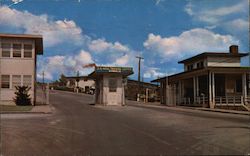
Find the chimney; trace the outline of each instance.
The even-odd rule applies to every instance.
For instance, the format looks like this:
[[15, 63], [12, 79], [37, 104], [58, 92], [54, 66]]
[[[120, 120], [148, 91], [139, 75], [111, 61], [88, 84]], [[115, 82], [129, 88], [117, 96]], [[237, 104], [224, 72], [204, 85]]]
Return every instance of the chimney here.
[[229, 48], [230, 55], [231, 54], [238, 54], [238, 45], [231, 45]]

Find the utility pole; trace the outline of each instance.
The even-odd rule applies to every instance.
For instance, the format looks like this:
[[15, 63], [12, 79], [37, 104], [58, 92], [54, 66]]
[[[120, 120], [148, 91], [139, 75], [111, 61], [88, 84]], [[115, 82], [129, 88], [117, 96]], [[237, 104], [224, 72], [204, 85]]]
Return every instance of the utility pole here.
[[46, 95], [45, 84], [44, 80], [45, 74], [44, 70], [42, 73], [42, 82], [43, 80], [42, 84], [43, 82], [42, 86], [43, 98], [43, 100], [44, 98], [43, 103], [46, 103], [45, 99], [46, 101]]
[[77, 88], [76, 86], [77, 90], [77, 94], [79, 91], [79, 83], [80, 79], [79, 75], [79, 71], [77, 71], [77, 78], [76, 76]]
[[144, 58], [140, 56], [136, 56], [137, 59], [138, 57], [138, 85], [139, 95], [140, 93], [140, 88], [141, 88], [140, 83], [141, 79], [140, 81], [140, 72], [141, 68], [140, 70], [141, 66], [141, 60], [144, 59]]
[[44, 80], [45, 74], [43, 70], [42, 75], [42, 82], [43, 80], [42, 88], [44, 91]]

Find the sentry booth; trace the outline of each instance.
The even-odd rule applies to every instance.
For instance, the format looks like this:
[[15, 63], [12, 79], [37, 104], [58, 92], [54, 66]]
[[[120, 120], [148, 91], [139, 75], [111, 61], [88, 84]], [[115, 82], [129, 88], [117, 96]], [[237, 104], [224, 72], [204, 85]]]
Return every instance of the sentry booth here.
[[124, 88], [127, 76], [133, 74], [133, 68], [127, 67], [113, 67], [95, 66], [95, 71], [90, 74], [89, 77], [94, 79], [95, 81], [95, 104], [100, 104], [105, 106], [112, 105], [121, 105], [119, 106], [125, 105], [125, 93]]

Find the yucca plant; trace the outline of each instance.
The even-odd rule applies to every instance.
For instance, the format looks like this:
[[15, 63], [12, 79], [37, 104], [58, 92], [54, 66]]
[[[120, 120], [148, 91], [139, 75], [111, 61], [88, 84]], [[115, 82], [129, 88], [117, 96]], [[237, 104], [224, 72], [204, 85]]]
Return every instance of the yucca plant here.
[[29, 94], [28, 93], [31, 88], [27, 86], [15, 86], [16, 90], [15, 95], [16, 93], [16, 97], [14, 99], [15, 104], [20, 106], [24, 106], [31, 105], [31, 99]]

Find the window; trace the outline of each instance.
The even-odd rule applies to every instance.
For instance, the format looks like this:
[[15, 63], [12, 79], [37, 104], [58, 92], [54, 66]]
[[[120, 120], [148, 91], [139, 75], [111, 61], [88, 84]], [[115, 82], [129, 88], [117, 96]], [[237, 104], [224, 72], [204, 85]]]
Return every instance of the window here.
[[24, 58], [32, 58], [32, 45], [30, 44], [24, 44]]
[[188, 71], [192, 70], [193, 68], [193, 64], [187, 66]]
[[110, 78], [109, 81], [109, 92], [116, 92], [117, 88], [117, 80], [114, 78]]
[[10, 88], [10, 76], [8, 75], [2, 75], [1, 78], [2, 82], [1, 80], [1, 88]]
[[13, 90], [16, 86], [21, 86], [21, 75], [13, 75], [12, 78], [12, 86]]
[[10, 57], [11, 48], [11, 44], [9, 43], [3, 43], [1, 44], [2, 50], [2, 57]]
[[32, 83], [32, 76], [30, 75], [24, 75], [23, 78], [23, 86], [27, 86], [31, 87]]
[[13, 57], [21, 57], [21, 53], [22, 45], [20, 44], [13, 44]]
[[197, 63], [197, 68], [203, 68], [204, 66], [204, 65], [203, 61]]

